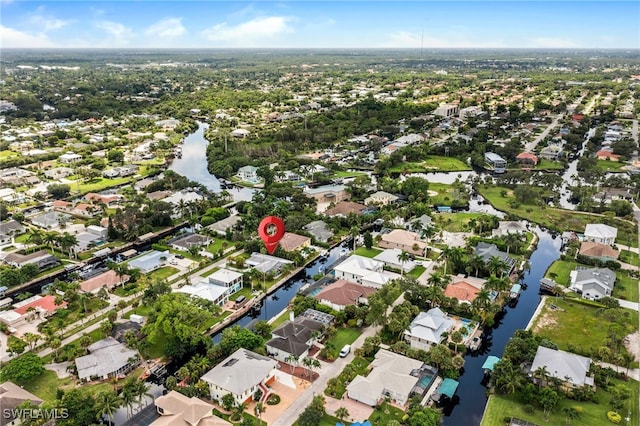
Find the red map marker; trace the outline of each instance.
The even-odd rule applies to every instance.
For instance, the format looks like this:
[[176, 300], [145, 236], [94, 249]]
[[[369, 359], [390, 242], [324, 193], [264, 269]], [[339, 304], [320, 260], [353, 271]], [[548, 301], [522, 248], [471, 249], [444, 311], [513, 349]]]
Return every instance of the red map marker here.
[[273, 254], [278, 245], [279, 242], [285, 234], [285, 224], [280, 218], [273, 216], [266, 216], [260, 223], [258, 227], [258, 233], [261, 239], [262, 239], [269, 254]]

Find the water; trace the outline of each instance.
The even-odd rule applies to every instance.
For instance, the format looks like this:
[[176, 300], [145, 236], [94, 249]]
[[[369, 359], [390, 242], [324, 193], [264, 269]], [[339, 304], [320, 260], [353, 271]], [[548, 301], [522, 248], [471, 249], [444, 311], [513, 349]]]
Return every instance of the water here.
[[[169, 169], [173, 171], [205, 186], [211, 191], [215, 193], [220, 193], [223, 189], [218, 178], [209, 172], [207, 166], [206, 150], [208, 143], [204, 136], [204, 132], [210, 126], [205, 123], [199, 123], [198, 129], [194, 132], [185, 137], [182, 147], [182, 157], [174, 159]], [[232, 196], [235, 201], [250, 201], [256, 189], [241, 187], [235, 187], [227, 190]]]
[[[284, 284], [273, 293], [265, 298], [259, 306], [257, 305], [237, 321], [233, 324], [245, 327], [251, 323], [258, 320], [268, 320], [277, 315], [286, 308], [289, 303], [295, 296], [300, 288], [305, 284], [311, 282], [311, 278], [322, 270], [329, 270], [341, 260], [345, 258], [350, 254], [348, 250], [345, 252], [343, 246], [339, 245], [329, 251], [325, 261], [323, 258], [318, 258]], [[213, 336], [213, 341], [217, 343], [220, 339], [221, 331]]]
[[486, 331], [485, 343], [479, 352], [465, 356], [464, 372], [459, 379], [460, 384], [456, 393], [457, 404], [445, 411], [444, 424], [452, 426], [469, 425], [479, 425], [486, 405], [486, 389], [481, 383], [484, 377], [484, 373], [481, 367], [488, 355], [501, 356], [507, 343], [516, 330], [525, 328], [539, 303], [539, 282], [549, 265], [560, 256], [561, 239], [552, 237], [548, 232], [536, 228], [536, 232], [540, 239], [537, 249], [533, 252], [530, 259], [531, 269], [526, 272], [522, 280], [527, 285], [527, 289], [522, 292], [518, 301], [514, 307], [506, 307], [506, 314], [497, 320], [493, 328]]

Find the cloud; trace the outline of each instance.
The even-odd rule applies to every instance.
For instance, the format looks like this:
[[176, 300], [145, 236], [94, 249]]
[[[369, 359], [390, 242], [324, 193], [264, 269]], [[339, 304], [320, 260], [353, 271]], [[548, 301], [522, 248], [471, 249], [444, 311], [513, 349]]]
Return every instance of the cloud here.
[[183, 35], [186, 31], [185, 27], [182, 24], [182, 18], [165, 18], [153, 24], [146, 29], [145, 34], [150, 37], [165, 38], [174, 38]]
[[28, 20], [31, 26], [38, 29], [43, 32], [46, 32], [60, 29], [74, 22], [73, 20], [66, 20], [44, 15], [38, 14], [31, 16]]
[[293, 32], [293, 28], [287, 24], [292, 19], [284, 16], [272, 16], [268, 17], [260, 17], [235, 25], [230, 25], [225, 22], [213, 26], [202, 31], [201, 34], [206, 40], [225, 42], [232, 45], [239, 46], [249, 46], [264, 45], [266, 39], [272, 39], [283, 34]]
[[534, 39], [529, 42], [527, 47], [534, 48], [564, 48], [577, 47], [577, 44], [573, 41], [569, 39], [564, 38], [544, 37], [540, 37]]
[[459, 32], [444, 34], [440, 37], [436, 37], [427, 33], [413, 33], [406, 31], [399, 31], [391, 33], [387, 36], [387, 40], [376, 47], [391, 48], [489, 48], [499, 48], [506, 47], [502, 41], [492, 41], [488, 40], [484, 41], [470, 40]]
[[54, 44], [43, 34], [32, 34], [22, 31], [20, 31], [4, 26], [0, 24], [0, 40], [2, 40], [2, 47], [7, 48], [43, 48], [54, 47]]
[[108, 45], [112, 45], [112, 42], [121, 45], [127, 45], [131, 39], [135, 34], [131, 29], [120, 23], [115, 22], [111, 21], [99, 21], [94, 25], [98, 28], [103, 30], [109, 34], [113, 39], [104, 43]]

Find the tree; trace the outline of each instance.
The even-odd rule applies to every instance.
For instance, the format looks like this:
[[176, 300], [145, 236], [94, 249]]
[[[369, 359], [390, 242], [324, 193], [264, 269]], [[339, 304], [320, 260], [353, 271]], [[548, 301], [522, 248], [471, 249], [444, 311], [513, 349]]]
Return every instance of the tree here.
[[35, 354], [29, 352], [6, 363], [0, 371], [0, 376], [3, 381], [11, 381], [17, 384], [24, 384], [33, 379], [41, 375], [45, 371], [42, 359]]
[[70, 193], [70, 186], [66, 184], [52, 184], [47, 187], [47, 192], [55, 199], [63, 199], [68, 197]]
[[285, 358], [285, 362], [289, 364], [291, 368], [291, 373], [289, 374], [294, 374], [295, 365], [297, 365], [299, 361], [298, 357], [295, 356], [291, 354]]
[[89, 425], [94, 424], [98, 416], [98, 409], [94, 399], [86, 388], [76, 388], [65, 392], [60, 402], [59, 407], [67, 410], [68, 416], [66, 419], [56, 419], [56, 426], [66, 426]]
[[549, 415], [557, 406], [561, 399], [557, 392], [547, 387], [540, 389], [538, 396], [538, 401], [543, 408], [545, 420], [548, 420]]
[[232, 394], [229, 393], [222, 396], [221, 401], [220, 401], [223, 408], [227, 411], [231, 411], [235, 405], [235, 401]]
[[29, 332], [27, 332], [23, 335], [23, 339], [27, 344], [28, 346], [30, 351], [32, 351], [40, 338], [41, 337], [37, 334]]
[[105, 415], [108, 417], [109, 421], [113, 421], [114, 415], [121, 403], [121, 400], [113, 390], [109, 389], [110, 390], [103, 391], [98, 394], [96, 398], [97, 417], [100, 421]]
[[339, 407], [335, 412], [335, 417], [336, 417], [342, 422], [347, 418], [349, 417], [349, 411], [344, 407]]
[[404, 274], [404, 264], [411, 259], [411, 257], [407, 251], [402, 250], [400, 254], [398, 256], [398, 260], [400, 261], [401, 265], [401, 276], [405, 275]]
[[367, 249], [371, 249], [373, 245], [373, 239], [371, 233], [368, 231], [366, 231], [363, 238], [364, 238], [364, 244]]
[[121, 150], [113, 149], [108, 152], [107, 157], [108, 161], [111, 162], [118, 163], [122, 163], [124, 160], [124, 154]]
[[60, 246], [62, 250], [67, 250], [70, 258], [71, 256], [72, 258], [72, 251], [75, 255], [75, 251], [71, 250], [78, 244], [78, 240], [76, 236], [65, 232], [62, 236], [59, 241]]
[[464, 337], [461, 331], [458, 329], [452, 333], [450, 337], [451, 341], [455, 344], [455, 353], [457, 354], [458, 349], [458, 345], [463, 341]]
[[500, 258], [497, 256], [491, 256], [487, 264], [487, 268], [492, 275], [499, 276], [497, 275], [503, 276], [504, 271], [507, 267], [506, 263]]
[[272, 326], [266, 321], [264, 320], [258, 320], [254, 325], [254, 331], [256, 334], [264, 339], [271, 337]]
[[316, 359], [315, 358], [305, 357], [303, 360], [303, 364], [308, 370], [309, 380], [311, 381], [314, 367], [315, 368], [320, 368], [321, 366], [320, 362]]
[[573, 421], [574, 420], [578, 419], [580, 416], [580, 411], [573, 407], [564, 407], [562, 411], [565, 416], [566, 423], [567, 425], [571, 425]]

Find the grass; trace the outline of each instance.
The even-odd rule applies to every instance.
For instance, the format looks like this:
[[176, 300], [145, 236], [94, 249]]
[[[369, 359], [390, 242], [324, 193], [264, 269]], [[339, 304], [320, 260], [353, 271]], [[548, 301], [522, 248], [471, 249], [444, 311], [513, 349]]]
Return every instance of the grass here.
[[354, 328], [341, 328], [336, 331], [336, 334], [329, 339], [324, 344], [332, 344], [335, 349], [340, 350], [347, 344], [352, 344], [361, 334], [361, 330]]
[[596, 168], [600, 169], [600, 170], [612, 172], [622, 172], [621, 168], [627, 165], [625, 162], [605, 160], [598, 160], [596, 164]]
[[214, 241], [205, 249], [209, 252], [213, 254], [218, 254], [218, 253], [222, 248], [223, 244], [226, 243], [225, 250], [234, 245], [233, 243], [228, 241], [223, 238], [214, 238]]
[[[497, 209], [514, 215], [553, 230], [561, 231], [570, 230], [582, 233], [588, 223], [605, 223], [618, 228], [619, 244], [637, 247], [638, 243], [637, 234], [637, 227], [633, 223], [616, 219], [610, 219], [603, 215], [573, 211], [550, 207], [546, 205], [529, 205], [523, 204], [515, 205], [509, 204], [516, 201], [511, 188], [488, 185], [477, 185], [476, 190]], [[502, 191], [507, 191], [505, 196], [500, 195]]]
[[19, 157], [20, 155], [16, 152], [9, 150], [3, 150], [1, 151], [0, 152], [0, 160], [6, 160], [15, 157]]
[[535, 170], [564, 170], [564, 165], [562, 162], [543, 159], [541, 159], [537, 166], [536, 165]]
[[424, 266], [419, 265], [417, 266], [406, 275], [408, 276], [416, 279], [423, 274], [426, 269]]
[[550, 278], [551, 274], [555, 274], [556, 278], [555, 279], [556, 282], [567, 287], [569, 286], [570, 278], [570, 272], [574, 270], [578, 266], [578, 262], [571, 261], [555, 260], [550, 266], [547, 270], [545, 277]]
[[390, 424], [393, 421], [395, 421], [402, 425], [402, 419], [405, 414], [402, 410], [391, 405], [384, 401], [381, 405], [375, 407], [375, 409], [371, 416], [369, 417], [369, 421], [374, 425], [380, 425], [382, 426]]
[[[607, 404], [611, 397], [609, 393], [601, 389], [597, 389], [596, 398], [600, 403], [596, 404], [592, 402], [583, 402], [567, 399], [561, 400], [557, 408], [550, 415], [548, 420], [544, 419], [542, 408], [536, 407], [533, 413], [526, 413], [525, 404], [521, 403], [517, 396], [513, 395], [506, 396], [498, 395], [491, 395], [480, 426], [504, 426], [503, 418], [508, 417], [514, 417], [540, 425], [564, 425], [566, 421], [565, 417], [562, 413], [563, 408], [570, 407], [580, 408], [581, 412], [581, 417], [573, 421], [573, 425], [588, 426], [599, 426], [610, 424], [605, 415], [610, 409]], [[638, 382], [633, 381], [625, 382], [618, 380], [613, 380], [613, 384], [622, 383], [631, 390], [631, 395], [628, 401], [631, 406], [631, 418], [630, 425], [638, 424]], [[627, 413], [621, 413], [624, 419]]]
[[640, 265], [640, 259], [638, 253], [633, 252], [622, 248], [620, 252], [619, 259], [621, 262], [633, 265], [638, 266]]
[[54, 371], [46, 370], [43, 374], [36, 378], [24, 384], [24, 389], [36, 395], [45, 401], [52, 402], [56, 400], [56, 392], [58, 388], [71, 387], [73, 384], [73, 379], [70, 377], [63, 379], [59, 379]]
[[[355, 357], [350, 364], [353, 368], [356, 375], [360, 375], [365, 376], [368, 374], [368, 366], [370, 363], [367, 359], [360, 357]], [[344, 370], [337, 377], [337, 385], [335, 389], [336, 393], [334, 396], [337, 399], [341, 399], [343, 395], [346, 391], [346, 383], [349, 378], [345, 375]], [[329, 389], [325, 389], [325, 394], [328, 395], [327, 390]]]
[[626, 273], [621, 271], [616, 272], [617, 280], [612, 293], [612, 296], [618, 298], [634, 302], [638, 302], [640, 299], [639, 290], [638, 279], [634, 278], [630, 276]]
[[291, 310], [286, 310], [278, 317], [271, 324], [273, 329], [277, 328], [279, 326], [289, 319]]
[[468, 165], [456, 158], [440, 156], [430, 156], [422, 162], [407, 162], [391, 167], [389, 171], [393, 173], [401, 173], [406, 172], [410, 173], [431, 172], [446, 172], [467, 171], [472, 169]]
[[[567, 299], [558, 299], [550, 297], [543, 308], [541, 313], [533, 324], [533, 329], [537, 335], [547, 338], [556, 343], [559, 349], [587, 356], [595, 356], [600, 347], [607, 346], [607, 337], [610, 327], [616, 324], [620, 324], [622, 329], [622, 336], [638, 330], [638, 312], [626, 309], [607, 310], [608, 314], [601, 313], [600, 308], [581, 304]], [[536, 326], [543, 317], [546, 323], [542, 329], [536, 331]], [[552, 303], [561, 309], [550, 310], [549, 307]]]
[[212, 274], [221, 269], [220, 267], [216, 267], [214, 268], [213, 268], [200, 274], [201, 277], [203, 278], [207, 277]]
[[76, 182], [70, 183], [71, 191], [78, 190], [79, 187], [79, 193], [97, 192], [113, 187], [121, 185], [130, 182], [132, 179], [132, 177], [123, 177], [121, 178], [110, 179], [104, 178], [98, 178], [86, 183], [80, 183], [80, 185]]
[[355, 177], [363, 175], [366, 175], [366, 173], [358, 171], [337, 171], [334, 173], [334, 177], [341, 178], [346, 178]]
[[368, 249], [365, 247], [360, 247], [356, 249], [355, 254], [358, 255], [365, 257], [372, 258], [383, 252], [383, 250], [374, 248]]
[[481, 213], [474, 213], [460, 212], [458, 213], [438, 213], [433, 216], [436, 223], [445, 229], [449, 232], [465, 232], [470, 230], [469, 222], [487, 214]]
[[469, 204], [469, 199], [468, 194], [451, 185], [439, 183], [429, 183], [429, 190], [437, 192], [439, 195], [430, 196], [430, 203], [439, 206], [452, 206], [455, 200], [458, 206], [464, 206]]
[[176, 268], [171, 266], [166, 266], [155, 270], [150, 273], [150, 277], [153, 278], [166, 279], [178, 272], [180, 270]]

